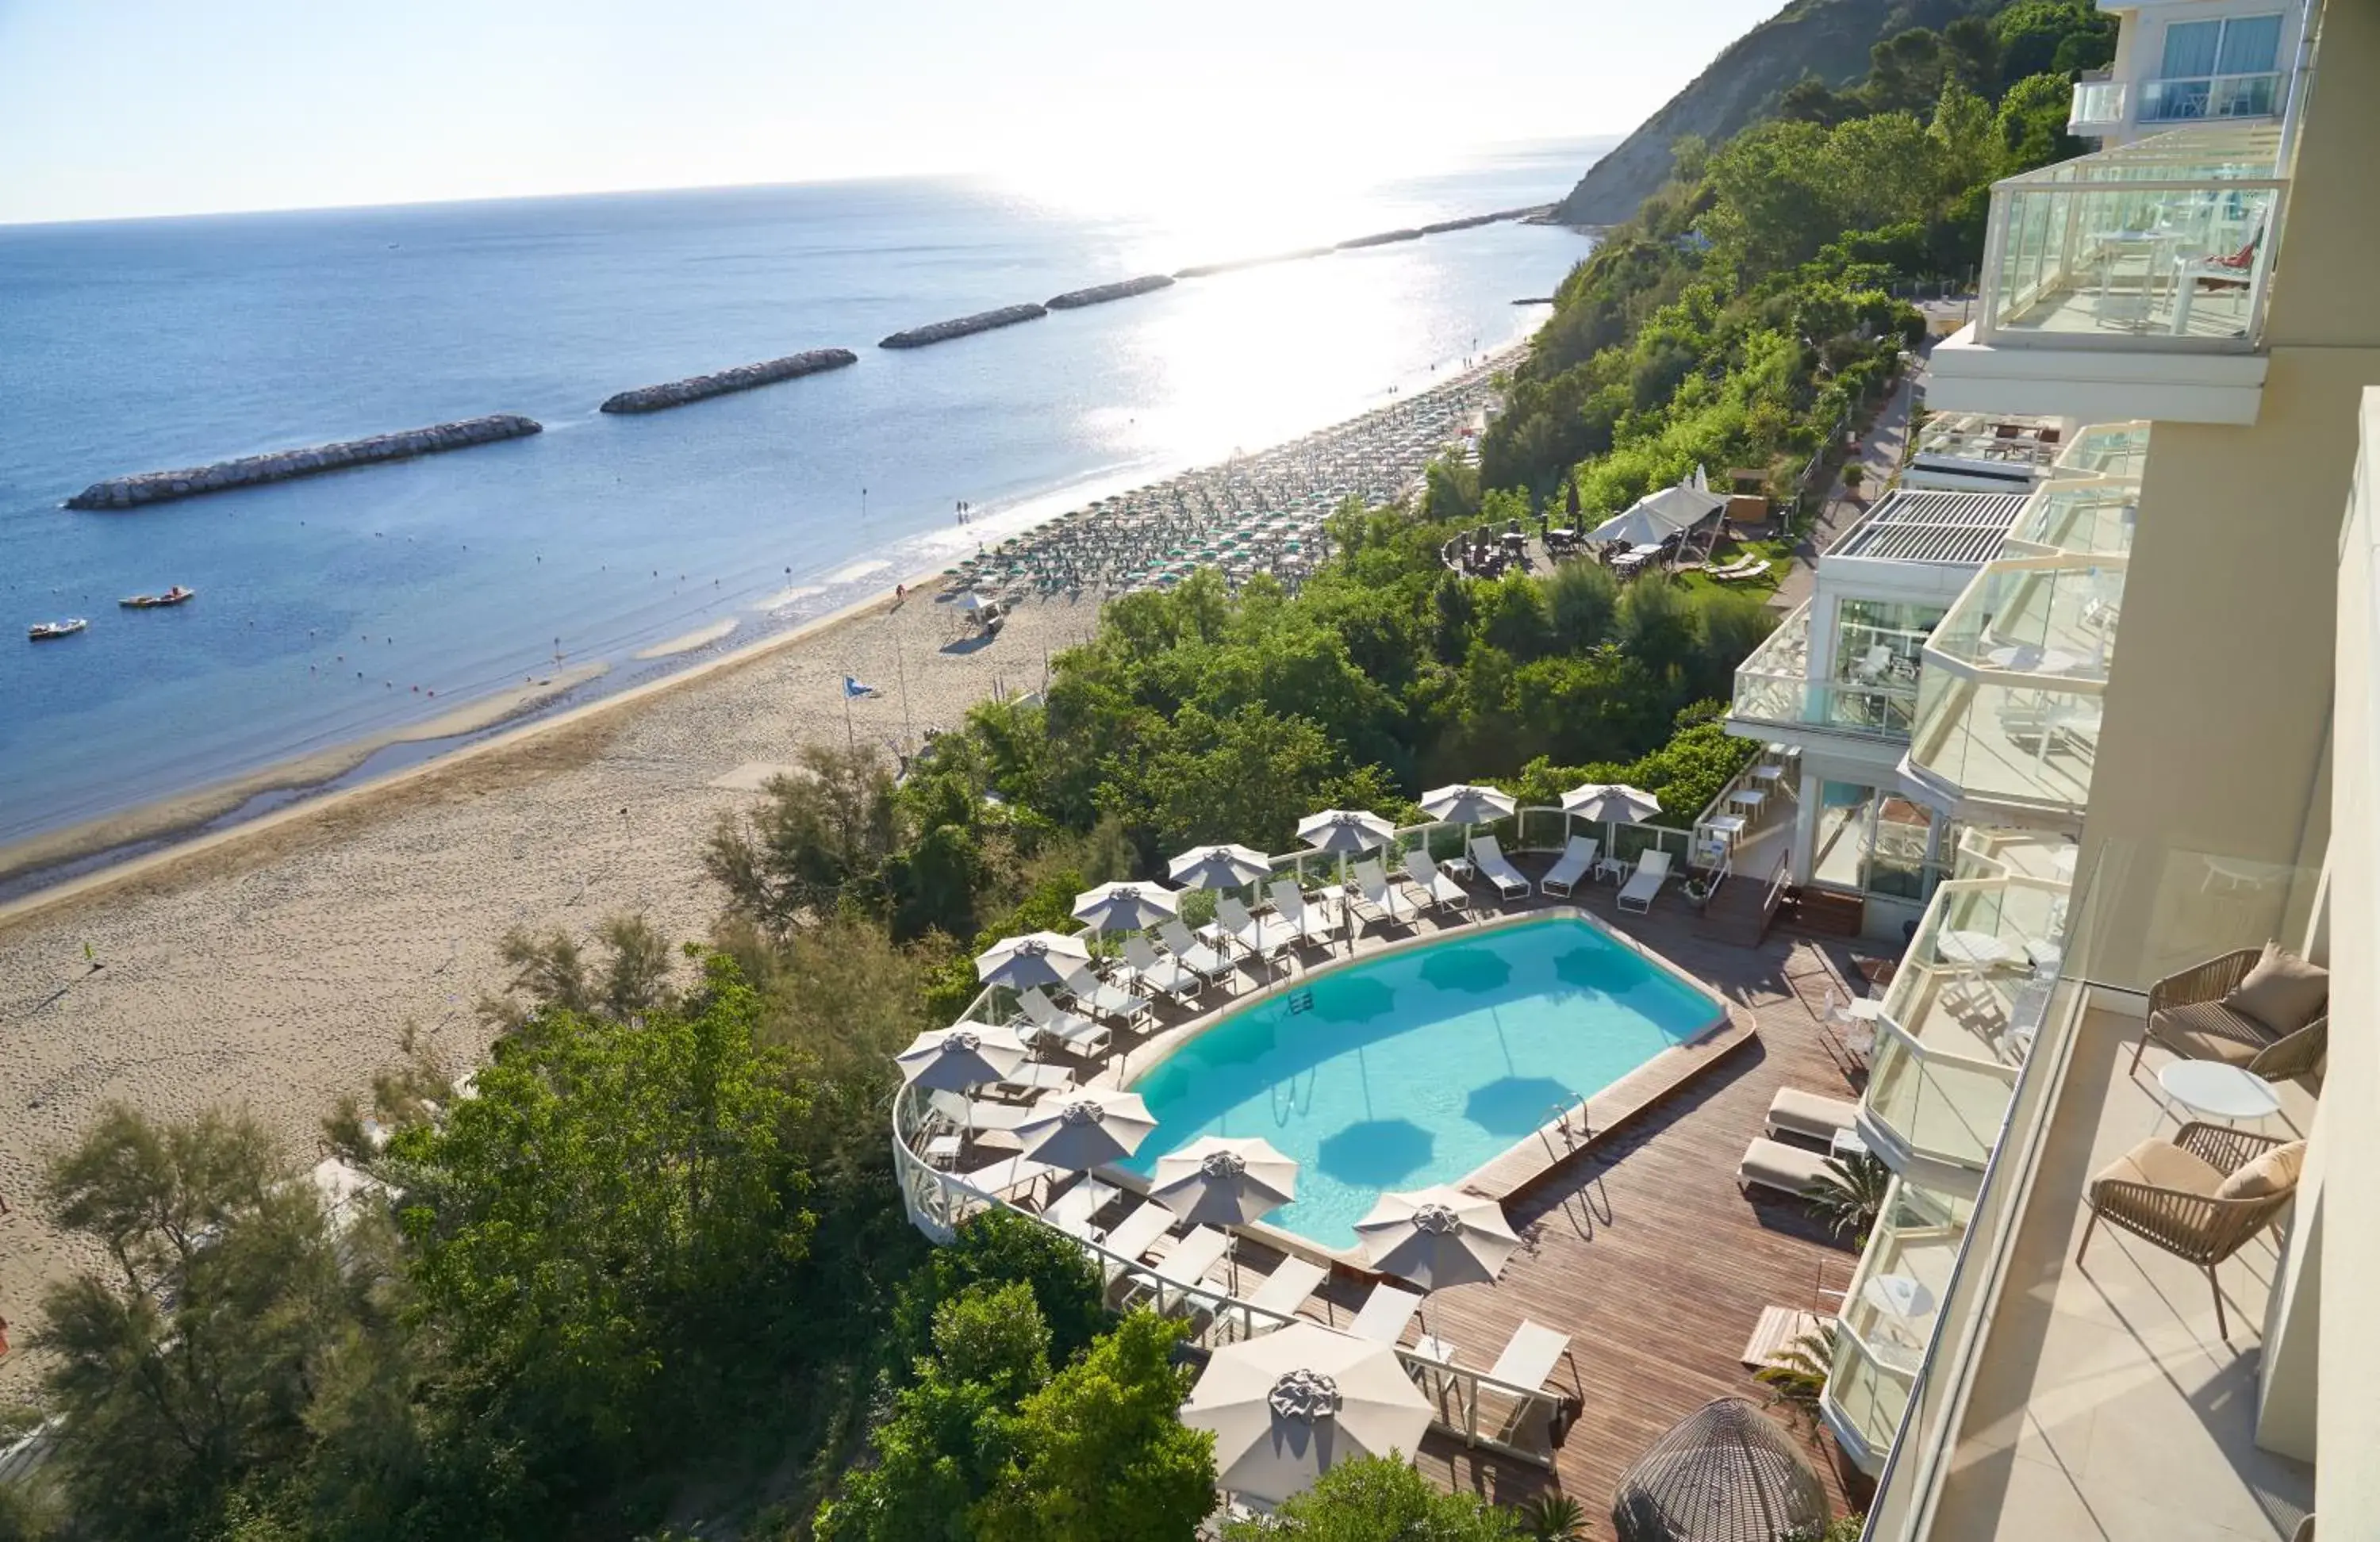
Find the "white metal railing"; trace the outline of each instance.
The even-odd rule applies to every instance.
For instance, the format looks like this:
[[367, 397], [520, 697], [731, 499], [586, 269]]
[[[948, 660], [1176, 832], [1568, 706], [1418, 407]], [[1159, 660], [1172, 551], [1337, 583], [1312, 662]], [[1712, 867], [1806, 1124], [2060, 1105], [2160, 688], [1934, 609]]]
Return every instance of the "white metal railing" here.
[[[1432, 1427], [1475, 1446], [1550, 1468], [1556, 1457], [1549, 1433], [1561, 1400], [1560, 1393], [1509, 1383], [1468, 1367], [1444, 1364], [1399, 1346], [1394, 1353], [1417, 1384], [1435, 1394]], [[1147, 1292], [1146, 1302], [1160, 1314], [1204, 1317], [1197, 1337], [1209, 1347], [1257, 1335], [1301, 1320], [1297, 1314], [1275, 1311], [1237, 1296], [1208, 1281], [1186, 1282], [1167, 1279], [1162, 1259], [1152, 1264], [1111, 1251], [1096, 1238], [1070, 1232], [1065, 1233], [1096, 1262], [1108, 1281], [1129, 1280]], [[911, 1139], [924, 1121], [909, 1087], [894, 1096], [893, 1122], [896, 1178], [913, 1224], [939, 1242], [948, 1243], [963, 1221], [985, 1210], [1001, 1209], [1047, 1226], [1053, 1223], [1002, 1193], [990, 1192], [925, 1161], [911, 1149]], [[1542, 1446], [1526, 1438], [1539, 1429], [1549, 1432]]]
[[2196, 121], [2274, 116], [2286, 105], [2285, 76], [2277, 70], [2261, 72], [2148, 80], [2142, 85], [2139, 116], [2141, 123], [2168, 125]]

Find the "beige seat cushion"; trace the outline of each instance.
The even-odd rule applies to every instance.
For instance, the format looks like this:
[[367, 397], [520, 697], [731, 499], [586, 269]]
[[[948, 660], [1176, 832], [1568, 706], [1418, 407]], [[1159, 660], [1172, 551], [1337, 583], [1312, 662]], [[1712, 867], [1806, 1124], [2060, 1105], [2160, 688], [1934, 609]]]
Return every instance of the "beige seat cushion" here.
[[1760, 1185], [1797, 1196], [1827, 1176], [1825, 1155], [1758, 1136], [1750, 1143], [1738, 1170], [1739, 1183]]
[[2094, 1175], [2093, 1187], [2110, 1182], [2135, 1184], [2202, 1196], [2213, 1196], [2226, 1182], [2224, 1173], [2192, 1153], [2162, 1139], [2152, 1138], [2136, 1145], [2126, 1155]]
[[2323, 1014], [2327, 1002], [2327, 971], [2269, 941], [2257, 963], [2224, 1000], [2225, 1004], [2262, 1024], [2275, 1036], [2287, 1035]]
[[1857, 1104], [1797, 1088], [1784, 1087], [1777, 1091], [1767, 1111], [1767, 1124], [1771, 1131], [1784, 1131], [1819, 1140], [1830, 1140], [1836, 1134], [1854, 1128], [1858, 1113]]
[[2242, 1066], [2276, 1036], [2260, 1021], [2217, 1002], [2183, 1004], [2159, 1011], [2151, 1024], [2157, 1038], [2185, 1058], [2219, 1061]]
[[2296, 1185], [2303, 1161], [2306, 1143], [2297, 1140], [2274, 1148], [2247, 1163], [2223, 1180], [2215, 1196], [2220, 1199], [2255, 1199], [2287, 1192]]

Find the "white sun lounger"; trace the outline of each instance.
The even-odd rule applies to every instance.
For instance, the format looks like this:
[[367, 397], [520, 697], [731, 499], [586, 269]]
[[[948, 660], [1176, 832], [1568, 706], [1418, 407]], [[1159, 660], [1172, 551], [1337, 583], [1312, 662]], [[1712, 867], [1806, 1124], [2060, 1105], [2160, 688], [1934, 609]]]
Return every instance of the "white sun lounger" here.
[[1172, 1226], [1176, 1217], [1162, 1206], [1145, 1200], [1099, 1239], [1101, 1248], [1115, 1257], [1100, 1257], [1103, 1273], [1111, 1283], [1128, 1268], [1118, 1259], [1130, 1260], [1135, 1263]]
[[1225, 894], [1218, 898], [1216, 921], [1201, 931], [1212, 941], [1229, 940], [1247, 953], [1262, 958], [1274, 958], [1285, 953], [1295, 941], [1295, 933], [1284, 923], [1275, 918], [1269, 923], [1253, 917], [1236, 896]]
[[1532, 886], [1506, 858], [1494, 836], [1484, 835], [1474, 838], [1468, 844], [1474, 866], [1482, 876], [1496, 885], [1502, 898], [1524, 897], [1530, 893]]
[[1091, 1235], [1091, 1218], [1116, 1196], [1116, 1189], [1087, 1173], [1081, 1181], [1071, 1186], [1041, 1212], [1042, 1219], [1062, 1230], [1077, 1236]]
[[1328, 945], [1334, 940], [1336, 929], [1330, 917], [1318, 907], [1309, 907], [1295, 882], [1285, 879], [1274, 881], [1269, 892], [1276, 912], [1283, 925], [1290, 927], [1303, 942]]
[[1030, 1096], [1043, 1090], [1071, 1087], [1075, 1081], [1075, 1071], [1063, 1065], [1030, 1060], [1020, 1065], [1011, 1075], [996, 1085], [998, 1088], [1021, 1091]]
[[1858, 1111], [1856, 1103], [1797, 1088], [1782, 1087], [1774, 1095], [1765, 1120], [1769, 1135], [1788, 1133], [1809, 1139], [1831, 1142], [1837, 1135], [1856, 1128]]
[[1408, 877], [1423, 892], [1428, 902], [1441, 907], [1467, 908], [1469, 896], [1460, 884], [1438, 869], [1426, 851], [1417, 847], [1405, 853], [1404, 865]]
[[1415, 907], [1410, 899], [1401, 894], [1390, 885], [1380, 864], [1376, 861], [1362, 861], [1354, 864], [1350, 870], [1357, 905], [1393, 925], [1408, 921], [1414, 917]]
[[1178, 1287], [1196, 1288], [1228, 1251], [1229, 1240], [1224, 1232], [1212, 1227], [1201, 1226], [1194, 1229], [1153, 1266], [1152, 1276]]
[[1135, 935], [1125, 939], [1123, 955], [1131, 982], [1156, 990], [1184, 998], [1197, 995], [1205, 983], [1199, 975], [1176, 959], [1159, 955], [1146, 937]]
[[1565, 852], [1550, 870], [1540, 880], [1538, 887], [1542, 893], [1568, 896], [1593, 868], [1600, 848], [1598, 838], [1574, 835], [1570, 837]]
[[1755, 1137], [1749, 1144], [1740, 1163], [1736, 1181], [1743, 1187], [1760, 1186], [1798, 1197], [1828, 1175], [1827, 1155], [1763, 1137]]
[[953, 1183], [987, 1198], [1004, 1197], [1062, 1171], [1050, 1165], [1020, 1155], [1008, 1158], [980, 1169], [953, 1177]]
[[1634, 871], [1628, 879], [1617, 896], [1616, 903], [1620, 909], [1647, 914], [1659, 890], [1670, 875], [1671, 858], [1667, 850], [1653, 846], [1643, 854]]
[[1150, 1010], [1150, 998], [1099, 979], [1087, 969], [1078, 968], [1062, 982], [1064, 988], [1077, 1003], [1123, 1026], [1129, 1026], [1145, 1017]]
[[1417, 1293], [1384, 1282], [1376, 1284], [1346, 1331], [1358, 1338], [1392, 1346], [1398, 1342], [1404, 1330], [1422, 1305], [1423, 1296]]
[[1492, 1380], [1533, 1390], [1542, 1388], [1570, 1344], [1569, 1336], [1524, 1318], [1488, 1376]]
[[1231, 971], [1232, 962], [1220, 947], [1195, 939], [1180, 919], [1167, 919], [1159, 929], [1160, 937], [1175, 959], [1211, 982], [1219, 979]]
[[1091, 1058], [1105, 1053], [1112, 1042], [1111, 1032], [1085, 1016], [1058, 1008], [1039, 987], [1030, 987], [1019, 992], [1020, 1005], [1030, 1024], [1043, 1035], [1053, 1039], [1068, 1050]]
[[[1293, 1317], [1317, 1288], [1328, 1279], [1329, 1271], [1323, 1267], [1300, 1257], [1287, 1257], [1252, 1295], [1246, 1298], [1252, 1306], [1284, 1317]], [[1280, 1325], [1265, 1320], [1251, 1324], [1258, 1332]]]

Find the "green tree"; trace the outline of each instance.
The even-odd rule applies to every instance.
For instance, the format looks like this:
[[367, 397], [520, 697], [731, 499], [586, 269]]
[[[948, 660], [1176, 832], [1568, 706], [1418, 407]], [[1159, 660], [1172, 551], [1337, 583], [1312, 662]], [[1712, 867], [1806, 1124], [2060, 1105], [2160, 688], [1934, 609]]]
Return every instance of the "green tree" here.
[[711, 955], [701, 986], [678, 1011], [651, 1016], [638, 1027], [557, 1012], [544, 1015], [535, 1038], [507, 1042], [477, 1079], [478, 1096], [451, 1109], [446, 1124], [401, 1131], [388, 1149], [407, 1197], [400, 1217], [423, 1310], [437, 1321], [482, 1412], [528, 1439], [559, 1484], [607, 1453], [655, 1448], [672, 1402], [738, 1371], [753, 1349], [800, 1308], [789, 1287], [812, 1227], [802, 1202], [808, 1178], [783, 1150], [780, 1132], [803, 1117], [806, 1105], [754, 1037], [759, 1002], [729, 959]]
[[825, 917], [840, 901], [858, 896], [875, 904], [874, 886], [896, 839], [892, 773], [871, 748], [853, 750], [813, 745], [802, 749], [796, 771], [770, 781], [761, 806], [742, 816], [722, 813], [704, 855], [706, 869], [727, 890], [733, 905], [750, 920], [781, 933]]
[[549, 1009], [622, 1020], [670, 1006], [675, 999], [671, 978], [674, 963], [670, 943], [639, 914], [610, 916], [597, 927], [596, 936], [606, 955], [599, 969], [570, 934], [557, 929], [540, 937], [516, 927], [499, 943], [500, 957], [514, 972], [502, 995], [483, 998], [478, 1008], [480, 1017], [504, 1032], [518, 1031], [539, 1014]]
[[285, 1472], [305, 1455], [310, 1388], [347, 1325], [361, 1315], [370, 1279], [342, 1267], [339, 1245], [314, 1190], [250, 1117], [212, 1112], [165, 1125], [117, 1105], [50, 1167], [44, 1193], [59, 1225], [108, 1260], [105, 1270], [81, 1270], [46, 1291], [36, 1344], [52, 1357], [43, 1376], [47, 1404], [61, 1416], [55, 1469], [77, 1525], [105, 1538], [177, 1536], [204, 1530], [243, 1482]]
[[[1341, 1462], [1327, 1471], [1310, 1489], [1283, 1502], [1278, 1510], [1279, 1525], [1304, 1542], [1378, 1542], [1386, 1537], [1402, 1542], [1506, 1542], [1516, 1536], [1515, 1517], [1468, 1494], [1441, 1492], [1399, 1455]], [[1258, 1542], [1275, 1534], [1265, 1522], [1237, 1522], [1225, 1528], [1226, 1542]]]
[[1014, 1461], [974, 1514], [981, 1542], [1188, 1542], [1214, 1506], [1216, 1476], [1210, 1434], [1184, 1427], [1176, 1413], [1191, 1384], [1191, 1374], [1172, 1362], [1172, 1350], [1190, 1331], [1186, 1323], [1137, 1310], [1021, 1403], [1011, 1434]]
[[1547, 609], [1553, 647], [1565, 653], [1578, 654], [1603, 642], [1609, 635], [1619, 602], [1620, 587], [1609, 570], [1598, 564], [1575, 561], [1559, 564], [1546, 582]]
[[2004, 94], [1995, 121], [1999, 148], [1999, 175], [2009, 176], [2070, 159], [2081, 152], [2081, 143], [2066, 131], [2070, 102], [2070, 83], [2064, 74], [2044, 73], [2018, 81]]
[[924, 1354], [928, 1330], [943, 1305], [970, 1290], [1002, 1282], [1019, 1283], [1031, 1293], [1038, 1319], [1045, 1325], [1052, 1355], [1062, 1364], [1087, 1346], [1109, 1323], [1099, 1269], [1079, 1247], [1050, 1227], [1005, 1211], [987, 1211], [967, 1220], [950, 1245], [938, 1249], [905, 1285], [895, 1317], [897, 1339], [905, 1354]]

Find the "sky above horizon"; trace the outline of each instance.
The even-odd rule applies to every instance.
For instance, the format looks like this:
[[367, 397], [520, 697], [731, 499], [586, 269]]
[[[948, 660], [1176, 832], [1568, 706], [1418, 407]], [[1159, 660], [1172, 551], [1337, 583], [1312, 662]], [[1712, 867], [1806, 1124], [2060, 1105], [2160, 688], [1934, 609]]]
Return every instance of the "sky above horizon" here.
[[369, 7], [333, 0], [0, 0], [0, 224], [953, 172], [990, 173], [1056, 198], [1107, 204], [1186, 180], [1254, 186], [1426, 170], [1454, 148], [1626, 132], [1657, 108], [1779, 0], [1502, 0], [1472, 9], [1408, 0], [1218, 0], [1196, 8], [1066, 0], [893, 0], [861, 7], [791, 0], [697, 0], [671, 6], [608, 0], [435, 0]]

